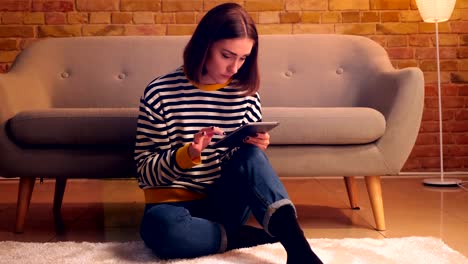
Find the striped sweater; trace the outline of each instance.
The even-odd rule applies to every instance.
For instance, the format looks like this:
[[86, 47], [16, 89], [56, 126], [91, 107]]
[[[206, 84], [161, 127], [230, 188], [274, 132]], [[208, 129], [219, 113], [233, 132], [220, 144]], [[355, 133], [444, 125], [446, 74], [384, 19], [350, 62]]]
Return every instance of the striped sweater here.
[[[144, 189], [164, 187], [168, 188], [181, 188], [201, 193], [220, 176], [220, 158], [228, 149], [214, 149], [209, 146], [202, 152], [200, 164], [195, 163], [191, 166], [181, 165], [182, 156], [188, 157], [188, 152], [181, 149], [187, 149], [193, 138], [194, 134], [204, 127], [217, 126], [227, 133], [231, 132], [243, 124], [261, 120], [261, 109], [259, 95], [249, 96], [243, 96], [239, 90], [228, 86], [214, 90], [210, 90], [205, 87], [197, 88], [185, 77], [182, 66], [171, 73], [159, 77], [152, 81], [146, 88], [140, 102], [134, 157], [136, 161], [140, 188]], [[213, 142], [219, 141], [220, 136], [214, 135]]]

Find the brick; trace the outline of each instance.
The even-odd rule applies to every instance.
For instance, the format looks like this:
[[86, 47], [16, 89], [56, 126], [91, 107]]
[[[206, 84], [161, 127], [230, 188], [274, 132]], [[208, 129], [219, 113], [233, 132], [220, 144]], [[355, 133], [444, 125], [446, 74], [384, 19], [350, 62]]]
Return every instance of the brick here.
[[454, 83], [460, 84], [463, 83], [465, 84], [468, 83], [468, 72], [453, 72], [455, 73], [451, 73], [450, 78], [451, 82]]
[[456, 114], [455, 116], [455, 120], [461, 121], [462, 120], [468, 120], [468, 109], [459, 109]]
[[297, 12], [291, 11], [293, 12], [280, 12], [280, 23], [297, 23], [301, 22], [301, 15]]
[[[435, 27], [434, 23], [428, 23], [423, 22], [419, 23], [419, 33], [430, 33], [435, 34]], [[438, 27], [439, 33], [450, 33], [450, 30], [449, 23], [445, 22], [441, 22], [443, 23], [439, 23]]]
[[405, 10], [410, 9], [410, 0], [390, 0], [392, 1], [386, 0], [370, 0], [370, 7], [371, 9], [384, 10], [394, 10], [392, 9]]
[[440, 153], [440, 150], [438, 145], [416, 145], [415, 147], [414, 145], [413, 151], [414, 155], [418, 157], [439, 157]]
[[19, 51], [17, 50], [11, 50], [7, 51], [4, 51], [0, 52], [0, 63], [6, 63], [13, 62], [18, 54], [19, 54]]
[[328, 8], [328, 0], [285, 0], [285, 10], [290, 11], [310, 11], [327, 10]]
[[426, 134], [419, 134], [416, 140], [416, 144], [419, 145], [436, 145], [438, 142], [438, 135], [434, 133], [428, 133]]
[[329, 0], [329, 10], [369, 10], [369, 0], [355, 0], [351, 1], [335, 0]]
[[119, 6], [120, 0], [76, 0], [76, 7], [77, 11], [115, 11], [119, 10]]
[[439, 132], [439, 122], [433, 121], [426, 121], [421, 123], [421, 127], [420, 132], [427, 133], [435, 132]]
[[468, 85], [463, 85], [459, 86], [459, 95], [462, 96], [468, 96]]
[[159, 12], [161, 9], [161, 3], [160, 1], [150, 0], [121, 0], [120, 7], [121, 11], [148, 11]]
[[29, 11], [30, 9], [30, 0], [1, 0], [0, 11]]
[[125, 29], [124, 25], [83, 25], [83, 36], [120, 36], [125, 35]]
[[[437, 83], [437, 73], [435, 72], [423, 72], [424, 78], [426, 84], [432, 84]], [[450, 73], [446, 72], [441, 72], [440, 76], [441, 80], [441, 83], [446, 83], [450, 82]]]
[[336, 23], [341, 23], [341, 13], [339, 12], [326, 12], [322, 13], [322, 24], [326, 24], [331, 23], [331, 24]]
[[[457, 71], [458, 67], [458, 64], [456, 60], [449, 60], [447, 61], [441, 61], [440, 63], [440, 67], [441, 71]], [[421, 70], [426, 71], [437, 71], [437, 62], [434, 60], [424, 60], [420, 62], [420, 66]]]
[[360, 20], [360, 13], [358, 12], [342, 12], [342, 22], [345, 23], [352, 23], [359, 22]]
[[27, 12], [29, 13], [25, 13], [24, 20], [23, 19], [24, 24], [45, 24], [45, 17], [43, 12]]
[[417, 60], [399, 60], [398, 63], [398, 68], [401, 69], [411, 67], [418, 67], [419, 65]]
[[190, 11], [202, 11], [203, 9], [203, 0], [162, 0], [162, 6], [161, 10], [164, 12], [171, 12]]
[[390, 12], [381, 12], [381, 22], [385, 23], [386, 22], [400, 22], [400, 14], [401, 13], [392, 11]]
[[259, 12], [259, 23], [264, 24], [278, 24], [280, 23], [279, 12], [275, 11], [268, 11], [264, 12]]
[[427, 47], [431, 45], [431, 36], [427, 35], [410, 35], [409, 38], [409, 44], [410, 46], [419, 47]]
[[47, 37], [72, 37], [81, 36], [81, 26], [79, 25], [44, 25], [38, 27], [38, 37], [42, 38]]
[[463, 59], [468, 58], [468, 47], [462, 47], [458, 48], [458, 53], [457, 57], [461, 59]]
[[459, 63], [459, 70], [462, 71], [468, 71], [468, 59], [462, 59], [458, 61]]
[[[441, 34], [443, 35], [439, 35], [439, 46], [458, 46], [458, 36], [456, 35], [449, 35]], [[432, 36], [431, 39], [434, 46], [436, 46], [436, 40], [435, 36]]]
[[74, 0], [63, 0], [59, 1], [41, 0], [33, 0], [32, 3], [32, 11], [53, 12], [67, 12], [74, 11]]
[[193, 24], [197, 23], [196, 20], [196, 13], [192, 12], [176, 12], [175, 15], [176, 23], [179, 24]]
[[21, 37], [23, 38], [34, 37], [34, 30], [33, 26], [6, 26], [0, 25], [0, 37]]
[[257, 25], [257, 27], [259, 34], [265, 34], [263, 35], [272, 34], [291, 34], [293, 31], [292, 25], [290, 24], [271, 24], [263, 25], [259, 24], [261, 25]]
[[459, 45], [462, 46], [468, 46], [468, 35], [459, 35]]
[[422, 121], [424, 122], [425, 121], [434, 121], [435, 119], [435, 118], [437, 111], [433, 109], [431, 109], [425, 108], [423, 111]]
[[125, 35], [134, 35], [138, 36], [143, 35], [141, 36], [158, 35], [166, 35], [167, 27], [166, 25], [126, 25], [125, 28]]
[[154, 22], [154, 16], [152, 12], [134, 12], [133, 17], [133, 22], [136, 24], [153, 24]]
[[410, 10], [412, 11], [402, 11], [398, 12], [400, 13], [401, 22], [418, 22], [422, 21], [422, 19], [419, 12], [418, 11], [414, 11]]
[[195, 30], [196, 26], [195, 24], [191, 25], [169, 25], [171, 24], [167, 25], [167, 35], [192, 35]]
[[[203, 10], [207, 11], [213, 8], [218, 5], [227, 2], [224, 0], [204, 0], [203, 3]], [[242, 5], [244, 4], [244, 0], [231, 0], [228, 2], [238, 3], [236, 4]]]
[[456, 8], [461, 8], [468, 9], [468, 1], [466, 0], [460, 0], [456, 1], [455, 9]]
[[69, 24], [85, 24], [89, 23], [89, 13], [82, 13], [75, 12], [71, 13], [67, 13], [67, 20]]
[[[435, 59], [437, 55], [437, 49], [435, 48], [416, 48], [416, 58], [419, 59]], [[440, 59], [453, 59], [457, 58], [457, 50], [456, 48], [452, 48], [448, 47], [450, 48], [440, 48], [439, 51], [439, 55]]]
[[414, 58], [414, 52], [413, 48], [400, 47], [398, 48], [386, 48], [386, 50], [388, 54], [391, 59], [410, 59]]
[[413, 34], [418, 32], [418, 24], [416, 23], [386, 23], [382, 24], [377, 24], [377, 32], [385, 34]]
[[45, 13], [45, 20], [46, 24], [51, 25], [60, 25], [67, 24], [67, 18], [65, 13], [53, 12], [49, 12]]
[[450, 121], [449, 123], [448, 121], [449, 130], [453, 132], [468, 132], [468, 123], [464, 121]]
[[154, 16], [154, 22], [157, 24], [175, 24], [175, 14], [173, 13], [156, 13]]
[[302, 13], [302, 15], [301, 19], [302, 23], [320, 23], [321, 19], [321, 14], [317, 12], [310, 12], [306, 11]]
[[113, 12], [115, 13], [111, 13], [111, 23], [114, 24], [131, 24], [133, 21], [133, 13], [129, 12]]
[[419, 160], [413, 159], [408, 159], [405, 163], [402, 169], [402, 171], [410, 172], [415, 171], [420, 171], [421, 167], [421, 162], [420, 164]]
[[376, 22], [380, 22], [380, 17], [378, 12], [362, 12], [361, 15], [361, 22], [364, 23]]
[[1, 19], [3, 24], [21, 24], [23, 23], [24, 13], [22, 12], [6, 12], [2, 14]]
[[451, 84], [446, 84], [441, 86], [441, 91], [444, 96], [456, 96], [458, 95], [459, 85]]
[[450, 22], [450, 25], [453, 33], [468, 33], [468, 21], [459, 21], [455, 22]]
[[0, 50], [4, 50], [2, 51], [9, 50], [16, 50], [18, 47], [17, 41], [14, 39], [0, 39]]
[[408, 42], [407, 37], [406, 35], [389, 35], [387, 38], [387, 46], [390, 47], [404, 47], [408, 46]]
[[92, 24], [109, 24], [111, 21], [111, 13], [109, 12], [92, 12], [89, 17], [91, 25]]
[[438, 93], [436, 85], [425, 85], [425, 94], [426, 98], [432, 96], [438, 96]]
[[376, 33], [376, 28], [375, 24], [338, 24], [336, 25], [335, 26], [335, 33], [340, 34], [361, 35], [371, 35]]
[[330, 34], [335, 32], [334, 26], [331, 24], [295, 24], [292, 29], [292, 33], [295, 34], [311, 33], [320, 34]]
[[271, 0], [267, 1], [263, 0], [246, 0], [244, 6], [247, 11], [283, 11], [283, 9], [284, 5], [283, 0]]

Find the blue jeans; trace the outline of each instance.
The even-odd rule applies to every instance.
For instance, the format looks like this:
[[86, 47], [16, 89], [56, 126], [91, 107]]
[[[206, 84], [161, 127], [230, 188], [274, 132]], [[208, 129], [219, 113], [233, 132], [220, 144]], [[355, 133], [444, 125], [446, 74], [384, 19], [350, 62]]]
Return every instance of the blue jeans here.
[[192, 201], [158, 204], [147, 204], [141, 225], [140, 235], [147, 246], [152, 249], [155, 254], [161, 258], [190, 258], [224, 252], [227, 247], [227, 241], [248, 219], [251, 213], [267, 232], [270, 218], [277, 209], [285, 204], [293, 206], [283, 185], [271, 166], [267, 157], [263, 151], [251, 144], [243, 144], [230, 158], [223, 161], [222, 166], [222, 175], [207, 191], [208, 195], [206, 199]]

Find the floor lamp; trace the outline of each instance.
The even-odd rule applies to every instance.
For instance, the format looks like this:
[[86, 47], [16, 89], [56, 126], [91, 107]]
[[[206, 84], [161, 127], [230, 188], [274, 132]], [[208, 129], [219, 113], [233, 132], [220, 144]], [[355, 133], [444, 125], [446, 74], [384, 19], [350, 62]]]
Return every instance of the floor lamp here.
[[434, 178], [424, 179], [423, 182], [425, 185], [445, 187], [450, 186], [458, 186], [461, 182], [459, 179], [448, 179], [444, 178], [443, 148], [442, 115], [442, 106], [441, 102], [442, 98], [441, 89], [440, 70], [439, 47], [439, 42], [438, 23], [446, 21], [450, 18], [454, 8], [456, 0], [416, 0], [416, 2], [422, 18], [424, 22], [435, 23], [436, 43], [437, 76], [438, 94], [439, 129], [440, 147], [440, 178]]

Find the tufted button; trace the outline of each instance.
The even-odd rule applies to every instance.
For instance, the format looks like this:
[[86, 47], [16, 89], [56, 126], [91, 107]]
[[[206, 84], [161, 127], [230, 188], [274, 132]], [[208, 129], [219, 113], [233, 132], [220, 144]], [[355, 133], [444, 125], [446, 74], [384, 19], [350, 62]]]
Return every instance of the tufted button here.
[[68, 72], [62, 72], [61, 75], [62, 78], [68, 78], [70, 76]]
[[283, 74], [287, 77], [291, 77], [293, 74], [293, 72], [289, 70], [287, 71]]
[[339, 67], [341, 68], [337, 68], [336, 73], [340, 75], [344, 72], [343, 68]]
[[126, 78], [126, 74], [124, 73], [120, 73], [119, 75], [118, 73], [118, 78], [121, 79], [121, 80]]

